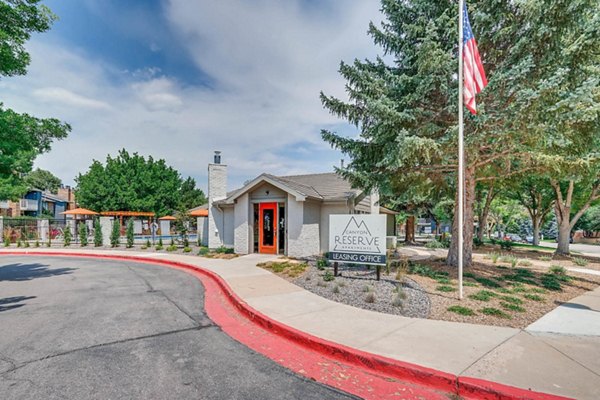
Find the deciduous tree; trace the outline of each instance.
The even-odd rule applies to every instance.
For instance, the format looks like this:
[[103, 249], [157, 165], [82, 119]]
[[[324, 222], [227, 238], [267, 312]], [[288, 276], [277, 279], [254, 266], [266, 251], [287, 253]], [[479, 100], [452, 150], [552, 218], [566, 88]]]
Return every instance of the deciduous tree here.
[[[20, 114], [6, 108], [0, 102], [0, 199], [15, 199], [21, 196], [27, 189], [27, 185], [21, 178], [32, 170], [33, 162], [37, 155], [49, 151], [52, 141], [65, 138], [71, 129], [70, 125], [53, 118], [41, 119], [25, 114]], [[24, 75], [30, 62], [30, 56], [25, 48], [25, 44], [33, 32], [46, 32], [56, 18], [47, 7], [39, 4], [41, 0], [8, 0], [0, 2], [0, 76]]]

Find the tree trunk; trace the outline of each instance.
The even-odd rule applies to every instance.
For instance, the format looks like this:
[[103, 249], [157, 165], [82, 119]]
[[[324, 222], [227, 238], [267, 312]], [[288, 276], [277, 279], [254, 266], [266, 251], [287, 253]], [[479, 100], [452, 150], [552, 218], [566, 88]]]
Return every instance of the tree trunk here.
[[415, 243], [415, 217], [413, 216], [409, 216], [406, 221], [406, 227], [405, 242], [411, 244]]
[[532, 218], [533, 232], [533, 240], [532, 244], [535, 246], [539, 246], [540, 227], [541, 223], [541, 218], [536, 217]]
[[485, 231], [488, 231], [488, 238], [489, 236], [489, 231], [487, 228], [487, 221], [491, 204], [496, 195], [494, 189], [494, 185], [492, 184], [489, 189], [487, 194], [485, 203], [481, 213], [479, 216], [479, 227], [477, 232], [477, 236], [481, 243], [483, 242], [484, 236]]
[[568, 218], [564, 218], [559, 221], [558, 226], [558, 244], [556, 254], [565, 255], [570, 255], [570, 237], [571, 229], [570, 224]]
[[[474, 209], [473, 209], [475, 197], [475, 171], [472, 167], [465, 170], [464, 216], [463, 233], [464, 240], [463, 259], [463, 267], [469, 267], [472, 265], [473, 232], [474, 222]], [[451, 243], [446, 262], [448, 266], [458, 266], [458, 235], [458, 194], [457, 192], [452, 229], [452, 236]]]

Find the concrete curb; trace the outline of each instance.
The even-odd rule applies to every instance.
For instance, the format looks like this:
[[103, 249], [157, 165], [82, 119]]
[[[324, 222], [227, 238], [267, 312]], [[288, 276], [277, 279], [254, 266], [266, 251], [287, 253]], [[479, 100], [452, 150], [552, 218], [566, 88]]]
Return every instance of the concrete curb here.
[[92, 253], [86, 253], [30, 251], [0, 251], [0, 255], [59, 256], [108, 259], [129, 261], [174, 267], [202, 275], [209, 278], [215, 282], [221, 293], [236, 310], [251, 322], [278, 336], [293, 342], [300, 346], [340, 361], [360, 367], [378, 374], [421, 385], [461, 396], [466, 399], [527, 400], [563, 400], [569, 398], [509, 386], [494, 382], [474, 378], [464, 377], [369, 353], [319, 338], [281, 323], [257, 311], [251, 307], [233, 291], [223, 278], [216, 273], [195, 265], [182, 262], [141, 256]]

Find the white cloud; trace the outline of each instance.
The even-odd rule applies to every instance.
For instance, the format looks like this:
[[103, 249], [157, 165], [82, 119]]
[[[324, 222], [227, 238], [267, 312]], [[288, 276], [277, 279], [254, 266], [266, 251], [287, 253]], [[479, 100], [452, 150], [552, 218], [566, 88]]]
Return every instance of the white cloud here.
[[57, 102], [69, 106], [84, 108], [99, 109], [109, 109], [110, 107], [107, 103], [86, 97], [60, 87], [47, 87], [34, 90], [33, 92], [33, 96], [38, 98], [43, 101], [48, 102]]
[[205, 186], [206, 166], [212, 157], [212, 150], [223, 150], [223, 159], [230, 167], [230, 185], [234, 186], [263, 172], [286, 174], [326, 171], [339, 162], [339, 155], [320, 139], [320, 129], [344, 123], [323, 110], [318, 91], [344, 97], [344, 81], [337, 72], [340, 61], [374, 56], [377, 50], [366, 33], [369, 20], [380, 20], [378, 0], [328, 1], [326, 7], [303, 8], [300, 1], [232, 0], [224, 2], [172, 0], [165, 4], [168, 20], [198, 67], [214, 80], [211, 88], [187, 85], [170, 76], [165, 76], [153, 65], [132, 73], [122, 71], [89, 53], [36, 37], [29, 46], [33, 61], [28, 75], [4, 81], [2, 98], [7, 106], [35, 115], [58, 117], [72, 124], [73, 130], [69, 138], [54, 145], [52, 151], [38, 159], [37, 166], [52, 170], [69, 184], [77, 173], [85, 171], [93, 159], [102, 159], [122, 148], [164, 159], [184, 174], [195, 176], [200, 186]]

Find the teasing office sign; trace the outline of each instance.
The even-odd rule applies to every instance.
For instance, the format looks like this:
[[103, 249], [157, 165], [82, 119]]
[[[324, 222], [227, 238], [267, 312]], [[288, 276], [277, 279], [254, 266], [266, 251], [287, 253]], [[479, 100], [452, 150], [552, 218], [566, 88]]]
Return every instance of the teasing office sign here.
[[379, 265], [386, 265], [386, 217], [383, 215], [353, 214], [351, 215], [330, 215], [329, 234], [329, 260], [336, 262]]

